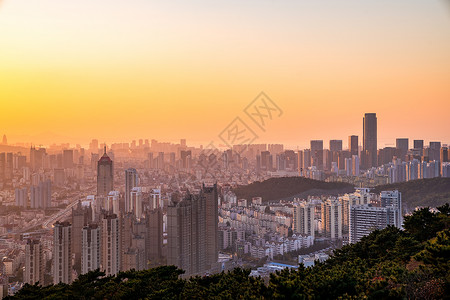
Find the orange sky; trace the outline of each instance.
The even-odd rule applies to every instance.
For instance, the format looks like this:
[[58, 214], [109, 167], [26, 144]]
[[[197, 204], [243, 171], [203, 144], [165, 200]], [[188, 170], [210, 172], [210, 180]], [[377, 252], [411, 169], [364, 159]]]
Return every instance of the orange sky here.
[[377, 112], [379, 128], [379, 146], [392, 143], [397, 136], [450, 142], [450, 12], [442, 1], [348, 1], [336, 3], [332, 1], [230, 1], [144, 1], [110, 1], [3, 0], [0, 7], [0, 134], [6, 133], [11, 142], [24, 141], [44, 144], [67, 141], [86, 144], [93, 138], [110, 142], [144, 138], [173, 141], [183, 138], [196, 143], [217, 140], [217, 136], [237, 115], [245, 119], [243, 110], [261, 91], [265, 91], [284, 112], [280, 118], [268, 124], [266, 132], [258, 131], [258, 142], [280, 142], [304, 148], [310, 139], [336, 139], [344, 139], [344, 147], [349, 134], [362, 135], [362, 117], [365, 112]]

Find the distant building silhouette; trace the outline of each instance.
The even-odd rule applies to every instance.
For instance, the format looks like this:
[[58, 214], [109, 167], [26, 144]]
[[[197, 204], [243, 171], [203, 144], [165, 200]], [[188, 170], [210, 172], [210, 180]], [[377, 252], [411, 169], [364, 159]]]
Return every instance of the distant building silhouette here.
[[377, 120], [376, 113], [366, 113], [363, 119], [363, 154], [364, 162], [363, 164], [366, 169], [377, 166]]

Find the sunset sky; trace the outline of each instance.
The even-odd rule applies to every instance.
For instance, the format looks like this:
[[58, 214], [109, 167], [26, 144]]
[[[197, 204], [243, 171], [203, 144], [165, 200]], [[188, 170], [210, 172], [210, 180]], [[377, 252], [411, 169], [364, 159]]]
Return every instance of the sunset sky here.
[[346, 148], [348, 134], [356, 134], [362, 137], [362, 119], [365, 112], [377, 112], [379, 147], [394, 143], [396, 137], [405, 137], [450, 142], [450, 6], [447, 1], [400, 0], [370, 1], [230, 0], [224, 1], [190, 0], [152, 1], [82, 0], [72, 1], [50, 0], [0, 0], [0, 135], [6, 134], [10, 142], [18, 141], [39, 143], [64, 142], [87, 144], [93, 138], [108, 142], [125, 141], [142, 138], [175, 141], [184, 138], [195, 144], [217, 140], [217, 136], [237, 115], [247, 122], [243, 109], [263, 90], [283, 111], [283, 115], [268, 124], [266, 132], [256, 130], [259, 137], [256, 142], [285, 143], [291, 146], [306, 147], [310, 139], [323, 139], [327, 147], [329, 139], [343, 139]]

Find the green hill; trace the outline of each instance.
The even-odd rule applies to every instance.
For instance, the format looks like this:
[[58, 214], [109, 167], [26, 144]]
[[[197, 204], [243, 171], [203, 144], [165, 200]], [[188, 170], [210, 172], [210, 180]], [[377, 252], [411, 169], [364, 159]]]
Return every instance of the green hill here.
[[402, 201], [407, 211], [411, 211], [418, 206], [423, 206], [436, 207], [444, 204], [450, 202], [450, 178], [434, 178], [430, 179], [422, 179], [411, 181], [391, 184], [378, 186], [371, 191], [377, 193], [384, 190], [391, 190], [398, 189], [402, 194]]
[[295, 197], [305, 198], [309, 195], [333, 195], [351, 192], [354, 191], [353, 185], [347, 183], [337, 182], [330, 182], [320, 181], [302, 177], [282, 177], [280, 178], [273, 178], [260, 182], [255, 182], [245, 186], [238, 186], [234, 191], [238, 199], [244, 198], [249, 200], [253, 197], [262, 197], [264, 201], [269, 201], [292, 198]]

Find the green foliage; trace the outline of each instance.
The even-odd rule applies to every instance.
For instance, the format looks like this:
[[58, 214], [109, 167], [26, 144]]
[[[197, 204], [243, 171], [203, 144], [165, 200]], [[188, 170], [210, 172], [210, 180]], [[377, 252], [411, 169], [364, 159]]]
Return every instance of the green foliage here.
[[306, 268], [301, 264], [297, 270], [285, 269], [271, 275], [267, 286], [261, 278], [249, 276], [250, 270], [237, 269], [209, 276], [180, 279], [182, 271], [173, 266], [165, 266], [142, 271], [132, 271], [122, 272], [115, 276], [107, 276], [98, 270], [81, 276], [70, 285], [61, 284], [42, 287], [38, 285], [26, 285], [14, 296], [8, 299], [195, 299], [449, 299], [450, 291], [449, 259], [450, 255], [449, 205], [438, 207], [439, 212], [431, 212], [427, 209], [419, 210], [405, 220], [405, 231], [390, 226], [382, 230], [376, 230], [355, 244], [345, 246], [335, 252], [331, 258], [310, 268]]
[[271, 178], [261, 182], [254, 182], [248, 185], [238, 187], [234, 189], [237, 197], [240, 198], [250, 199], [256, 196], [261, 196], [264, 202], [265, 201], [277, 200], [297, 196], [301, 196], [306, 198], [307, 194], [325, 194], [329, 193], [334, 194], [350, 192], [354, 191], [353, 185], [347, 183], [337, 182], [327, 182], [301, 177], [283, 177], [279, 178]]
[[444, 204], [450, 202], [450, 178], [436, 177], [437, 178], [421, 179], [405, 182], [396, 183], [378, 186], [377, 186], [370, 192], [377, 193], [386, 190], [399, 190], [402, 194], [402, 200], [404, 205], [410, 210], [411, 210], [418, 206], [427, 206], [436, 207]]

